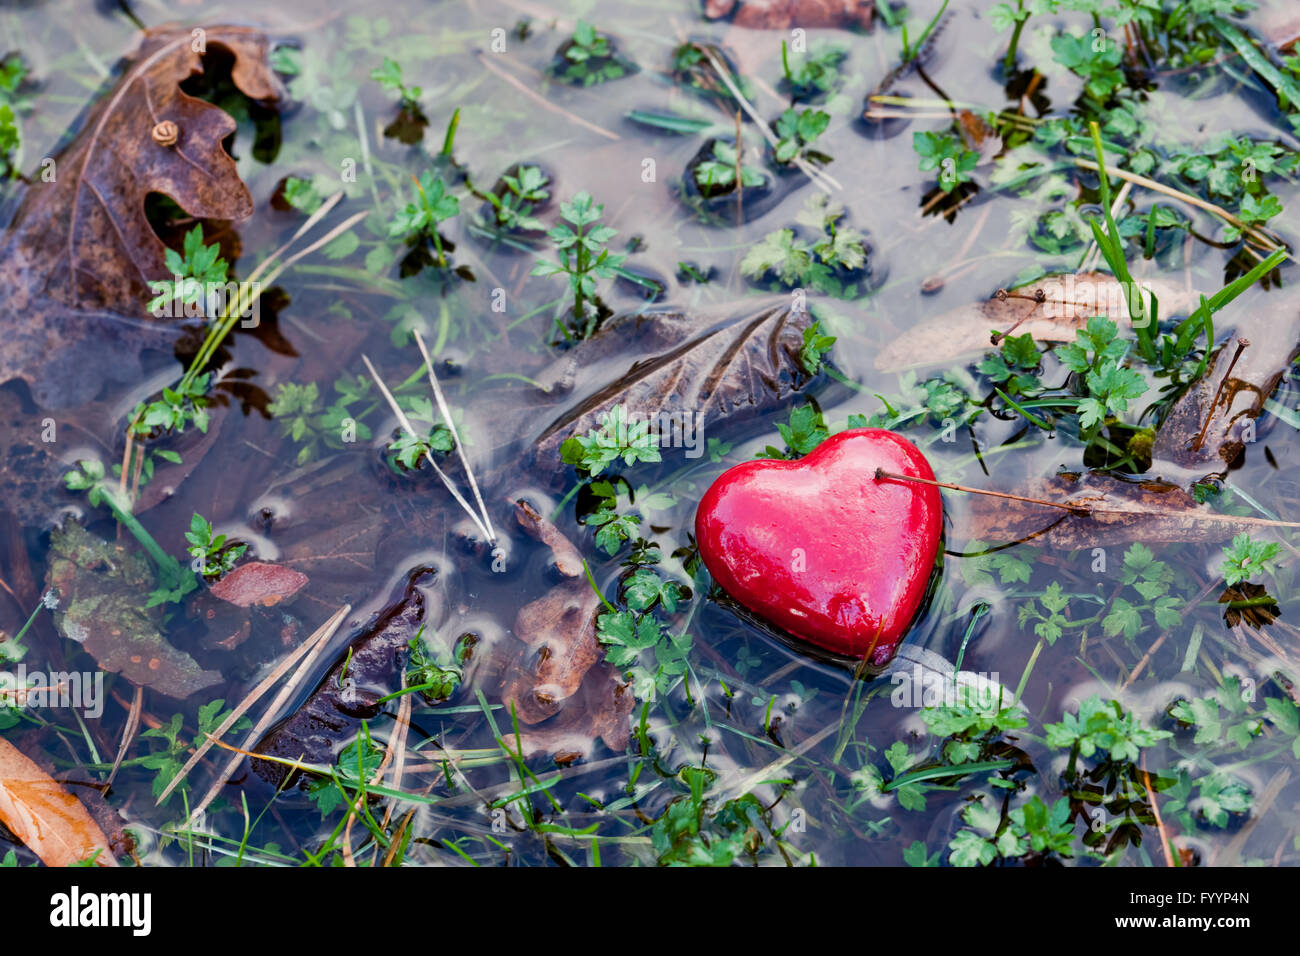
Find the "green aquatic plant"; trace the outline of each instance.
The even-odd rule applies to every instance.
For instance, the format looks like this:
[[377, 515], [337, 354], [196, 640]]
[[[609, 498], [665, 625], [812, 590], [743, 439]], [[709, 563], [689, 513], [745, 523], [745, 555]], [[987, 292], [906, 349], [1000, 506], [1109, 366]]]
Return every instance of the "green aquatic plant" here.
[[[613, 278], [626, 258], [624, 254], [612, 253], [607, 247], [608, 241], [618, 234], [616, 230], [600, 221], [605, 206], [596, 202], [589, 192], [581, 191], [568, 202], [561, 202], [561, 216], [564, 221], [547, 232], [558, 254], [555, 260], [540, 259], [530, 273], [535, 276], [566, 275], [573, 299], [572, 315], [578, 326], [580, 338], [586, 338], [594, 331], [597, 319], [596, 298], [596, 279]], [[568, 338], [569, 332], [561, 326], [561, 331]]]
[[629, 64], [618, 57], [608, 36], [598, 32], [593, 25], [584, 20], [579, 20], [570, 39], [563, 48], [563, 65], [555, 68], [556, 75], [567, 82], [584, 86], [592, 86], [625, 76], [629, 71]]
[[444, 242], [439, 233], [439, 226], [459, 215], [459, 199], [451, 192], [441, 176], [426, 169], [415, 182], [417, 196], [394, 215], [388, 226], [388, 238], [393, 239], [404, 239], [410, 246], [431, 243], [435, 251], [435, 265], [439, 268], [447, 268], [449, 264], [445, 253]]
[[194, 314], [202, 314], [208, 317], [209, 301], [208, 291], [215, 286], [224, 287], [227, 281], [227, 263], [220, 255], [219, 244], [204, 245], [202, 226], [196, 224], [184, 237], [182, 254], [171, 248], [165, 250], [165, 262], [173, 278], [169, 281], [157, 281], [149, 283], [155, 295], [146, 308], [156, 316], [175, 310], [177, 304], [190, 307]]
[[784, 111], [773, 126], [778, 140], [773, 152], [778, 163], [787, 164], [800, 157], [824, 163], [831, 161], [829, 155], [810, 149], [816, 141], [826, 130], [831, 117], [828, 113], [811, 108], [797, 111], [791, 108]]
[[247, 550], [247, 545], [243, 543], [228, 542], [225, 534], [213, 535], [213, 525], [196, 511], [192, 517], [190, 530], [185, 533], [185, 538], [189, 543], [187, 551], [193, 558], [199, 572], [204, 578], [217, 578], [232, 569], [237, 561]]
[[866, 264], [867, 252], [864, 235], [860, 231], [843, 225], [844, 207], [819, 192], [811, 195], [795, 218], [808, 232], [798, 234], [792, 229], [780, 229], [768, 234], [745, 255], [740, 266], [741, 273], [756, 280], [771, 276], [786, 287], [807, 286], [826, 293], [851, 297], [856, 290], [856, 283], [842, 280], [841, 273], [858, 273]]
[[533, 214], [534, 209], [549, 197], [549, 178], [536, 164], [525, 164], [517, 168], [514, 173], [508, 173], [502, 176], [504, 190], [500, 196], [491, 190], [483, 195], [493, 207], [497, 226], [505, 230], [524, 230], [539, 231], [545, 228], [544, 223]]
[[27, 98], [20, 95], [19, 90], [28, 75], [28, 68], [19, 54], [11, 53], [0, 62], [0, 177], [11, 178], [18, 176], [20, 171], [15, 164], [15, 155], [22, 147], [21, 114], [30, 108]]
[[731, 191], [736, 185], [736, 172], [739, 167], [741, 184], [745, 189], [761, 186], [766, 182], [762, 170], [740, 161], [734, 143], [719, 139], [714, 142], [710, 155], [695, 166], [693, 174], [697, 185], [703, 195], [708, 196]]
[[153, 607], [162, 603], [179, 601], [197, 587], [197, 578], [165, 551], [132, 513], [129, 506], [112, 481], [107, 480], [102, 462], [91, 459], [79, 461], [76, 467], [65, 475], [65, 485], [69, 490], [86, 492], [88, 501], [92, 507], [107, 506], [113, 515], [136, 539], [151, 559], [156, 573], [158, 587], [148, 595], [146, 607]]
[[952, 134], [922, 131], [913, 133], [913, 149], [920, 158], [918, 168], [923, 171], [939, 170], [938, 183], [945, 193], [950, 192], [962, 183], [969, 182], [978, 161], [978, 154], [966, 148], [958, 137]]
[[816, 46], [792, 62], [787, 42], [783, 40], [781, 50], [784, 89], [797, 101], [809, 99], [820, 94], [832, 92], [840, 87], [844, 81], [841, 69], [849, 53], [844, 47], [827, 44]]
[[595, 477], [620, 459], [628, 468], [638, 462], [661, 462], [661, 454], [654, 437], [649, 432], [649, 420], [629, 421], [626, 405], [618, 404], [602, 415], [601, 425], [584, 436], [575, 435], [561, 444], [561, 457], [564, 463], [573, 465], [589, 476]]
[[385, 55], [382, 66], [371, 71], [370, 77], [381, 85], [385, 90], [398, 93], [402, 108], [412, 112], [419, 112], [420, 107], [419, 101], [423, 90], [418, 86], [406, 86], [403, 80], [403, 73], [401, 65], [391, 57]]
[[1274, 542], [1263, 542], [1254, 540], [1248, 533], [1243, 532], [1236, 535], [1229, 546], [1223, 549], [1225, 557], [1223, 572], [1225, 583], [1231, 587], [1246, 582], [1259, 575], [1271, 571], [1281, 551], [1281, 546]]
[[302, 385], [290, 382], [279, 383], [274, 397], [266, 409], [278, 423], [281, 433], [300, 447], [295, 459], [297, 465], [305, 464], [317, 458], [324, 448], [338, 450], [355, 441], [367, 441], [372, 432], [362, 419], [375, 407], [373, 402], [359, 411], [352, 407], [370, 399], [370, 380], [343, 375], [332, 386], [337, 397], [325, 408], [315, 382]]

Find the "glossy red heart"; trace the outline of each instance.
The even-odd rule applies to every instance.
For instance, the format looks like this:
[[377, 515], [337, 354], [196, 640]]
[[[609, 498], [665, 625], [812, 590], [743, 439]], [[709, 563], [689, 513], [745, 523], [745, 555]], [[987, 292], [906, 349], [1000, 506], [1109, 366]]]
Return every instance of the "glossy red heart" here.
[[882, 664], [889, 660], [924, 599], [941, 539], [942, 503], [938, 487], [877, 477], [877, 469], [934, 480], [933, 472], [923, 454], [911, 442], [885, 429], [854, 429], [829, 437], [808, 456], [796, 461], [754, 460], [724, 471], [703, 496], [696, 515], [696, 537], [702, 559], [717, 583], [742, 605], [791, 634], [835, 653]]

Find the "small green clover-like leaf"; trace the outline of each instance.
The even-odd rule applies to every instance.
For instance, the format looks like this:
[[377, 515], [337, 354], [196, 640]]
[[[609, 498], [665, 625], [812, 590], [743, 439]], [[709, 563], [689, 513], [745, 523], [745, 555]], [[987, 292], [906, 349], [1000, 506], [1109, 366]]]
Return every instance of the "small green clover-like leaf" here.
[[972, 867], [988, 865], [994, 861], [999, 853], [990, 841], [967, 829], [962, 829], [957, 832], [949, 844], [949, 862], [955, 867]]
[[1235, 535], [1230, 546], [1224, 548], [1225, 560], [1223, 571], [1224, 579], [1227, 585], [1234, 586], [1250, 580], [1254, 576], [1269, 572], [1281, 550], [1277, 543], [1255, 541], [1246, 531]]

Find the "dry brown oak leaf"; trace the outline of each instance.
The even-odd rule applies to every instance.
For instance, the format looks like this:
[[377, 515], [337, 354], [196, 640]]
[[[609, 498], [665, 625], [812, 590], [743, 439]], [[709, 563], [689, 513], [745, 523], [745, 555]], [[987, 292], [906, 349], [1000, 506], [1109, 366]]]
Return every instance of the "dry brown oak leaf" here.
[[39, 179], [30, 186], [0, 245], [0, 318], [6, 346], [0, 350], [0, 384], [19, 376], [28, 382], [38, 403], [49, 408], [70, 407], [94, 399], [106, 377], [125, 382], [138, 375], [138, 351], [144, 347], [163, 347], [173, 340], [166, 321], [146, 316], [151, 282], [169, 279], [164, 246], [146, 219], [145, 198], [152, 191], [165, 195], [198, 219], [241, 221], [253, 214], [253, 199], [221, 142], [237, 128], [235, 120], [218, 107], [183, 93], [180, 83], [203, 70], [200, 40], [233, 53], [232, 80], [252, 100], [279, 100], [282, 87], [267, 63], [268, 39], [263, 33], [244, 27], [217, 26], [197, 35], [188, 28], [169, 27], [148, 31], [112, 92], [89, 112], [78, 135], [54, 160], [52, 180]]

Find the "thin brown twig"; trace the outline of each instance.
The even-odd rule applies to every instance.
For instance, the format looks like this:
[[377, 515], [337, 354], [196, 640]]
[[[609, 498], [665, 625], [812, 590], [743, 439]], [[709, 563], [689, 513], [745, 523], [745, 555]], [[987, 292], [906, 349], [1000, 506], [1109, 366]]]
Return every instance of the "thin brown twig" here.
[[133, 739], [138, 731], [141, 719], [143, 704], [143, 686], [137, 686], [117, 754], [111, 771], [105, 783], [106, 787], [111, 786], [118, 772]]
[[[1166, 629], [1148, 649], [1121, 685], [1121, 690], [1126, 689], [1133, 683], [1154, 655], [1164, 643], [1172, 629]], [[1184, 611], [1180, 613], [1180, 624], [1182, 618], [1191, 608], [1196, 606], [1214, 590], [1223, 579], [1219, 578], [1206, 585], [1199, 594], [1185, 605]]]
[[[1272, 252], [1283, 246], [1267, 233], [1241, 220], [1222, 207], [1199, 197], [1165, 185], [1155, 180], [1109, 165], [1105, 167], [1107, 174], [1182, 201], [1222, 218], [1256, 241], [1260, 246]], [[1073, 162], [1076, 167], [1098, 172], [1099, 168], [1096, 162], [1076, 157]], [[1288, 258], [1295, 258], [1288, 253]]]
[[547, 110], [562, 116], [582, 127], [614, 141], [622, 140], [619, 135], [590, 122], [575, 114], [556, 105], [530, 88], [515, 76], [490, 61], [480, 50], [476, 55], [481, 63], [488, 69]]
[[[470, 506], [451, 480], [439, 466], [425, 446], [424, 457], [453, 497], [489, 541], [495, 541], [494, 535]], [[393, 412], [403, 430], [411, 437], [418, 441], [422, 438], [417, 432], [391, 392], [380, 377], [368, 357], [363, 353], [362, 358], [374, 381]]]
[[435, 373], [431, 357], [419, 329], [413, 329], [413, 335], [423, 358], [437, 406], [451, 435], [472, 492], [482, 516], [489, 543], [496, 544], [496, 535], [478, 485], [464, 450], [464, 445]]
[[1223, 377], [1220, 382], [1193, 447], [1198, 452], [1202, 447], [1208, 428], [1213, 417], [1212, 411], [1218, 407], [1220, 397], [1231, 376], [1232, 371], [1244, 350], [1250, 343], [1248, 339], [1242, 338], [1238, 341], [1237, 348]]
[[[394, 733], [396, 744], [390, 736], [390, 745], [394, 747], [395, 757], [391, 779], [389, 786], [396, 791], [401, 791], [406, 761], [406, 742], [410, 727], [410, 718], [412, 707], [412, 693], [404, 693], [400, 698]], [[380, 828], [387, 830], [392, 814], [394, 804], [391, 799], [386, 805]], [[401, 689], [406, 691], [407, 685], [405, 672], [401, 680]], [[375, 853], [372, 857], [372, 867], [380, 849], [377, 843]], [[389, 857], [391, 860], [391, 844]]]
[[134, 420], [128, 425], [119, 483], [119, 491], [124, 498], [127, 490], [128, 474], [134, 448]]
[[415, 811], [413, 808], [406, 813], [390, 841], [390, 845], [382, 863], [383, 868], [390, 866], [407, 828], [414, 817]]
[[1079, 515], [1086, 515], [1089, 511], [1088, 507], [1052, 501], [1013, 494], [982, 489], [929, 479], [890, 472], [877, 467], [876, 472], [876, 480], [885, 479], [913, 482], [964, 492], [1027, 502], [1060, 509]]
[[[212, 732], [212, 737], [219, 739], [295, 664], [331, 636], [344, 615], [350, 610], [350, 605], [345, 605], [323, 624], [319, 629], [283, 660], [261, 681], [242, 700]], [[188, 774], [213, 744], [206, 742], [198, 747], [190, 759], [169, 783], [156, 801], [156, 805], [160, 805]]]
[[1141, 768], [1145, 786], [1149, 796], [1167, 866], [1173, 869], [1176, 865], [1172, 853], [1170, 840], [1160, 813], [1154, 788], [1152, 787], [1146, 765], [1145, 753], [1141, 756]]
[[[346, 867], [355, 867], [356, 863], [351, 842], [351, 834], [354, 824], [367, 796], [363, 787], [358, 787], [356, 798], [351, 804], [343, 836], [343, 858]], [[388, 767], [392, 762], [399, 745], [398, 742], [399, 732], [390, 733], [383, 758], [369, 782], [369, 786], [378, 786], [382, 781]], [[403, 695], [402, 700], [409, 710], [409, 695]], [[400, 733], [402, 747], [404, 747], [405, 735]], [[403, 687], [405, 681], [403, 673]]]

